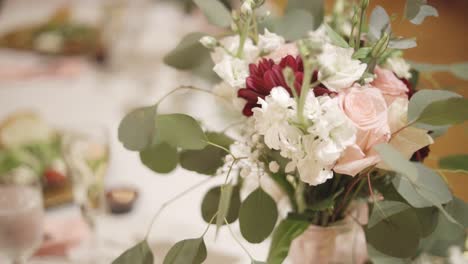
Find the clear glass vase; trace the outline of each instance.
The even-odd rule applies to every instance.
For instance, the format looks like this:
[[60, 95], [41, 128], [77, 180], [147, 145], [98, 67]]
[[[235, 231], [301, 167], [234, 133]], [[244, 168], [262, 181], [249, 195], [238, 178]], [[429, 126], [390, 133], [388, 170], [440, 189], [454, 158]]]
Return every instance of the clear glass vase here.
[[367, 247], [365, 238], [365, 234], [361, 225], [353, 218], [349, 217], [343, 220], [326, 227], [314, 225], [309, 226], [307, 230], [293, 241], [290, 247], [288, 259], [285, 263], [298, 264], [346, 264], [350, 263], [357, 264], [362, 264], [366, 262], [367, 258]]

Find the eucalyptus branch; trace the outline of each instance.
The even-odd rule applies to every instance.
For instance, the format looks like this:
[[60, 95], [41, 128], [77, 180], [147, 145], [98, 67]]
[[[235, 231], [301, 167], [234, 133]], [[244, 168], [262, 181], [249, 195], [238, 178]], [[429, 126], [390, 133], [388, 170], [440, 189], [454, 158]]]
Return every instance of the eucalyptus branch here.
[[156, 213], [153, 217], [150, 224], [149, 228], [145, 236], [145, 239], [147, 239], [151, 230], [152, 230], [154, 224], [157, 219], [164, 209], [171, 204], [181, 198], [195, 189], [201, 186], [217, 177], [210, 177], [192, 186], [187, 189], [176, 195], [172, 198], [163, 203]]
[[230, 155], [235, 159], [237, 159], [235, 155], [228, 149], [227, 148], [217, 144], [209, 141], [205, 141], [207, 144], [220, 149], [224, 151]]
[[209, 94], [214, 96], [222, 100], [226, 100], [225, 98], [219, 95], [215, 94], [211, 91], [204, 89], [196, 87], [189, 85], [184, 85], [176, 88], [167, 93], [163, 96], [157, 101], [156, 105], [158, 105], [161, 103], [170, 96], [176, 92], [182, 90], [189, 90], [201, 92]]
[[236, 126], [238, 126], [244, 123], [245, 121], [246, 120], [241, 120], [230, 124], [227, 126], [222, 130], [220, 131], [223, 133], [225, 133], [232, 128]]
[[417, 120], [413, 120], [415, 121], [412, 121], [408, 123], [391, 134], [391, 138], [392, 137], [397, 134], [404, 130], [405, 129], [413, 125], [417, 122]]
[[239, 46], [236, 56], [240, 59], [243, 55], [244, 48], [246, 40], [249, 34], [251, 18], [251, 16], [248, 16], [248, 17], [243, 26], [244, 26], [242, 33], [241, 31]]
[[364, 0], [362, 2], [361, 0], [360, 17], [358, 25], [358, 29], [356, 39], [355, 50], [358, 50], [360, 47], [361, 38], [362, 26], [365, 14], [369, 0]]
[[212, 217], [207, 225], [207, 226], [204, 231], [202, 235], [200, 236], [203, 237], [204, 237], [208, 231], [211, 225], [216, 218], [218, 214], [218, 212], [216, 212]]
[[254, 259], [247, 249], [244, 246], [238, 239], [235, 235], [231, 228], [229, 223], [228, 222], [226, 218], [224, 218], [224, 220], [229, 231], [231, 235], [238, 244], [242, 249], [249, 257], [252, 260], [250, 261], [254, 261]]

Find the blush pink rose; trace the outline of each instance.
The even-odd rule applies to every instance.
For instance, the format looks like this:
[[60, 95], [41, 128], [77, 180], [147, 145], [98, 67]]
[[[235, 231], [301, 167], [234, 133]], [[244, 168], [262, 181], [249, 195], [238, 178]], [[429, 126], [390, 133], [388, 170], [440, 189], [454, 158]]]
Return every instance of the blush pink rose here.
[[408, 98], [407, 96], [408, 88], [405, 83], [396, 77], [396, 76], [392, 71], [378, 67], [376, 67], [374, 72], [377, 76], [375, 80], [371, 84], [375, 87], [381, 90], [381, 91], [384, 96], [387, 106], [391, 105], [396, 98]]
[[390, 137], [390, 129], [388, 123], [388, 109], [384, 97], [379, 89], [369, 85], [363, 87], [356, 85], [346, 89], [339, 95], [341, 107], [344, 112], [357, 128], [356, 143], [346, 148], [344, 152], [334, 168], [336, 172], [349, 175], [354, 176], [364, 169], [379, 162], [380, 158], [373, 149], [375, 145], [389, 141]]
[[283, 58], [289, 55], [295, 57], [300, 54], [299, 53], [296, 43], [289, 43], [282, 45], [280, 48], [272, 52], [265, 57], [268, 58], [269, 58], [276, 62], [278, 62]]

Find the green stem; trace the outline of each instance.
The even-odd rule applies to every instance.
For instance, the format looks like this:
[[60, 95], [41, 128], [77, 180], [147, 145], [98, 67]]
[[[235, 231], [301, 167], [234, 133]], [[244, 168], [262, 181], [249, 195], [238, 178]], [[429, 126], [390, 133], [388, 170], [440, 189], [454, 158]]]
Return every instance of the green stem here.
[[192, 86], [180, 86], [167, 93], [163, 96], [157, 101], [156, 105], [158, 105], [161, 103], [170, 96], [176, 92], [180, 90], [191, 90], [205, 93], [210, 94], [219, 98], [223, 100], [227, 100], [226, 99], [216, 94], [215, 94], [211, 91], [199, 88]]
[[295, 194], [295, 196], [297, 203], [298, 211], [299, 213], [303, 213], [305, 211], [306, 207], [306, 203], [304, 198], [304, 194], [305, 184], [303, 181], [299, 180]]
[[151, 222], [148, 230], [145, 236], [145, 239], [147, 239], [151, 230], [152, 230], [154, 224], [157, 219], [164, 209], [171, 204], [181, 198], [195, 189], [201, 186], [217, 177], [210, 177], [188, 188], [180, 193], [176, 195], [172, 198], [163, 203], [154, 216]]
[[253, 40], [255, 44], [257, 44], [259, 40], [258, 28], [257, 19], [255, 12], [253, 12], [252, 17], [253, 36]]
[[225, 147], [222, 146], [215, 143], [209, 141], [205, 141], [207, 144], [215, 147], [220, 149], [224, 151], [230, 155], [236, 160], [237, 159], [230, 150]]
[[355, 49], [356, 51], [359, 50], [360, 46], [361, 38], [360, 38], [361, 36], [362, 26], [365, 14], [365, 8], [360, 8], [361, 14], [360, 12], [360, 17], [358, 25], [359, 25], [358, 28], [356, 39]]
[[249, 34], [250, 25], [251, 19], [251, 17], [248, 17], [244, 24], [244, 29], [241, 34], [240, 37], [240, 41], [238, 50], [236, 55], [238, 58], [242, 58], [245, 44], [247, 38]]
[[235, 235], [231, 228], [229, 223], [228, 222], [226, 218], [224, 220], [229, 231], [231, 235], [237, 243], [247, 255], [248, 255], [252, 262], [254, 261], [254, 259], [247, 249], [244, 246], [238, 239]]
[[215, 218], [217, 217], [218, 213], [217, 211], [210, 220], [202, 235], [200, 236], [203, 237], [204, 237], [208, 231]]

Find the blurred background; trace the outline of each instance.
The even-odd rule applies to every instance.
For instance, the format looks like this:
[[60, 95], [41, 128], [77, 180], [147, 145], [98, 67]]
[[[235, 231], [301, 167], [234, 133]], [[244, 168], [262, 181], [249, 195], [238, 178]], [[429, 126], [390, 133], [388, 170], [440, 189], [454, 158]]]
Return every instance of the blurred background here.
[[[190, 72], [178, 71], [164, 64], [163, 57], [173, 49], [184, 35], [193, 31], [218, 33], [188, 0], [0, 0], [0, 167], [13, 166], [15, 161], [8, 153], [1, 152], [3, 148], [15, 145], [14, 157], [24, 157], [45, 174], [37, 184], [46, 205], [44, 239], [31, 263], [108, 263], [125, 249], [145, 237], [152, 216], [162, 204], [179, 192], [203, 180], [202, 176], [180, 170], [165, 176], [156, 175], [142, 165], [137, 154], [125, 150], [117, 139], [117, 130], [120, 119], [132, 108], [153, 103], [164, 94], [180, 85], [189, 84], [210, 90], [213, 82]], [[417, 38], [418, 47], [405, 51], [405, 58], [415, 62], [438, 64], [447, 64], [468, 61], [468, 28], [466, 22], [467, 0], [428, 0], [439, 12], [439, 18], [428, 18], [420, 27], [398, 18], [392, 26], [398, 35]], [[200, 216], [199, 205], [208, 185], [182, 198], [164, 211], [149, 236], [156, 255], [163, 256], [172, 243], [183, 238], [197, 236], [206, 227]], [[188, 112], [203, 120], [210, 129], [222, 129], [229, 119], [233, 119], [218, 102], [204, 95], [181, 92], [164, 103], [162, 111], [173, 112]], [[449, 154], [468, 153], [468, 127], [466, 123], [452, 128], [433, 145], [426, 164], [436, 168], [438, 159]], [[206, 263], [246, 263], [247, 259], [230, 236], [220, 234], [216, 241], [210, 239], [206, 245], [212, 249]], [[420, 89], [449, 89], [468, 96], [468, 83], [443, 72], [421, 77]], [[468, 202], [468, 178], [463, 174], [443, 173], [456, 195]], [[383, 5], [390, 14], [403, 12], [404, 0], [371, 0], [371, 8], [376, 5]], [[267, 4], [275, 14], [281, 14], [288, 0], [268, 0]], [[268, 249], [267, 244], [248, 245], [257, 259], [263, 259]], [[17, 170], [11, 176], [28, 178], [34, 171]], [[46, 139], [45, 144], [31, 146], [26, 143], [38, 139]], [[18, 219], [30, 219], [42, 213], [32, 211]], [[32, 231], [37, 221], [18, 223], [19, 227], [30, 226]], [[36, 248], [21, 240], [16, 241], [18, 247]], [[0, 252], [11, 243], [0, 238]], [[2, 223], [11, 219], [2, 219], [3, 212], [0, 207], [0, 236]], [[326, 1], [326, 9], [330, 10], [334, 1]], [[40, 161], [27, 159], [32, 152]]]

